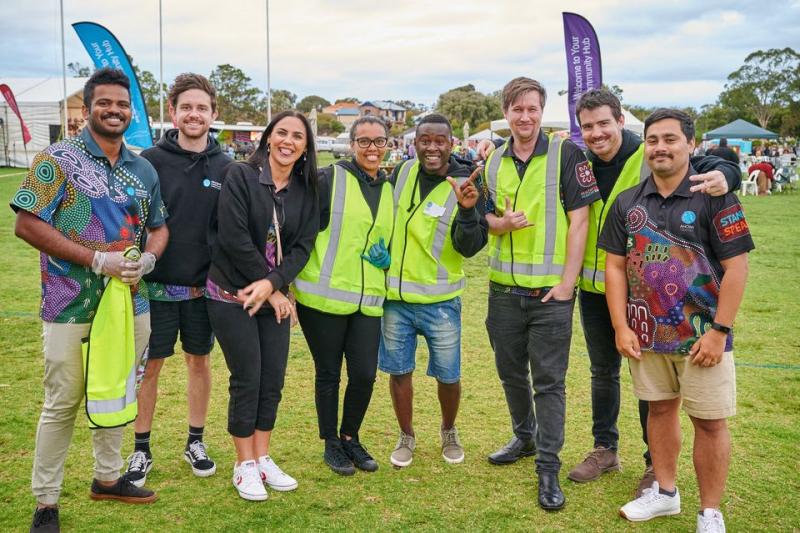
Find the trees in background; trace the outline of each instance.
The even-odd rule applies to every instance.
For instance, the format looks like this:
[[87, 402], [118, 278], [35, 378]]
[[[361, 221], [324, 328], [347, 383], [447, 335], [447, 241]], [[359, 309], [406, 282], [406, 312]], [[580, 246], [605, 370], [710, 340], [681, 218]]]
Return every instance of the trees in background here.
[[[684, 108], [695, 119], [698, 135], [740, 118], [787, 136], [800, 137], [800, 54], [791, 47], [753, 51], [739, 68], [729, 74], [727, 83], [715, 102], [701, 106], [699, 110], [690, 107]], [[219, 119], [227, 123], [246, 121], [262, 125], [266, 120], [267, 97], [242, 70], [230, 64], [216, 66], [208, 77], [217, 90]], [[468, 121], [473, 131], [479, 131], [492, 120], [502, 118], [500, 90], [485, 95], [471, 84], [451, 89], [439, 95], [434, 109], [450, 118], [454, 129], [460, 129]], [[288, 109], [296, 108], [305, 113], [315, 109], [319, 112], [331, 102], [320, 95], [308, 95], [298, 101], [297, 95], [286, 89], [272, 89], [272, 114]], [[151, 72], [140, 68], [130, 58], [141, 87], [148, 114], [157, 119], [159, 112], [159, 82]], [[393, 102], [407, 109], [406, 127], [413, 126], [413, 116], [426, 110], [426, 106], [409, 100], [400, 100]], [[320, 130], [330, 134], [338, 133], [343, 126], [332, 115], [324, 117], [320, 116], [317, 123]], [[76, 77], [88, 77], [94, 69], [77, 62], [67, 64], [69, 73]], [[656, 108], [627, 103], [625, 107], [642, 120]], [[623, 89], [616, 85], [606, 87], [622, 99]], [[360, 101], [356, 97], [337, 98], [336, 103]], [[169, 87], [164, 83], [163, 89], [165, 98]]]
[[503, 117], [500, 99], [498, 91], [489, 95], [477, 91], [473, 85], [469, 84], [461, 87], [454, 88], [440, 95], [435, 106], [436, 111], [443, 114], [449, 118], [454, 129], [460, 130], [466, 121], [472, 126]]

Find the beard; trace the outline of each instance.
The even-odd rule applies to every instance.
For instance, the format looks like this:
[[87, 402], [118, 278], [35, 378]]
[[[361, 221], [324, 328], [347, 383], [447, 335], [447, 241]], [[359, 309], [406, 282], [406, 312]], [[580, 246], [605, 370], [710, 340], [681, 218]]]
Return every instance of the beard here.
[[[88, 125], [93, 133], [111, 140], [117, 140], [123, 136], [130, 123], [130, 117], [127, 118], [123, 115], [115, 113], [106, 113], [98, 119], [91, 113], [88, 119]], [[120, 125], [116, 127], [108, 127], [102, 120], [110, 117], [118, 117], [121, 121]]]

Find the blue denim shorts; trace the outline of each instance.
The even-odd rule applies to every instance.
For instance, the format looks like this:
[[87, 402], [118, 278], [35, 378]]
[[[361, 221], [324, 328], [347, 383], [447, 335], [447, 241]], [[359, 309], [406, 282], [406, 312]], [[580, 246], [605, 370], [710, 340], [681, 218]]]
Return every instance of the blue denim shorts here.
[[419, 304], [396, 301], [385, 301], [382, 323], [382, 334], [379, 352], [378, 365], [381, 371], [394, 375], [403, 375], [414, 371], [418, 334], [426, 338], [429, 354], [427, 375], [435, 378], [440, 382], [447, 384], [459, 382], [460, 378], [461, 301], [459, 296], [444, 302], [429, 304]]

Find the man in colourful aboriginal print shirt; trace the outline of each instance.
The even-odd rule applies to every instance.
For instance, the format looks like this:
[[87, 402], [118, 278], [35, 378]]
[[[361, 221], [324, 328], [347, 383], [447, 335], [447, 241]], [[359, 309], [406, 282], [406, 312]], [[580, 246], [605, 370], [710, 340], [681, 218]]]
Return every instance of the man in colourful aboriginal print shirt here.
[[608, 252], [606, 271], [606, 295], [615, 332], [617, 349], [629, 359], [636, 397], [649, 402], [648, 434], [656, 481], [642, 495], [619, 509], [621, 516], [635, 522], [680, 513], [680, 497], [676, 484], [677, 461], [681, 445], [679, 410], [682, 403], [693, 424], [695, 432], [693, 454], [701, 501], [697, 521], [697, 531], [725, 531], [719, 507], [727, 476], [730, 451], [730, 436], [725, 419], [735, 414], [736, 395], [732, 327], [744, 290], [747, 274], [747, 254], [754, 246], [741, 205], [732, 192], [718, 197], [690, 194], [690, 176], [696, 173], [688, 161], [694, 146], [693, 120], [681, 111], [660, 108], [645, 120], [645, 156], [652, 173], [647, 180], [617, 196], [597, 245]]
[[[31, 531], [59, 531], [58, 502], [64, 475], [64, 465], [77, 415], [83, 404], [84, 382], [81, 342], [88, 334], [107, 279], [114, 276], [130, 286], [133, 298], [136, 357], [142, 357], [150, 334], [149, 304], [144, 284], [139, 283], [142, 276], [152, 270], [168, 239], [168, 230], [164, 224], [166, 213], [161, 198], [157, 175], [151, 164], [124, 147], [123, 135], [131, 120], [130, 83], [122, 71], [105, 68], [95, 72], [85, 85], [83, 113], [89, 124], [79, 136], [53, 144], [35, 157], [29, 172], [10, 203], [17, 214], [15, 234], [41, 252], [43, 344], [44, 348], [44, 401], [37, 431], [31, 489], [38, 500]], [[92, 430], [95, 463], [91, 499], [114, 499], [131, 503], [149, 503], [157, 498], [151, 490], [135, 487], [126, 477], [120, 477], [123, 427]], [[141, 248], [146, 230], [147, 242], [142, 258], [134, 263], [122, 254], [130, 245]]]

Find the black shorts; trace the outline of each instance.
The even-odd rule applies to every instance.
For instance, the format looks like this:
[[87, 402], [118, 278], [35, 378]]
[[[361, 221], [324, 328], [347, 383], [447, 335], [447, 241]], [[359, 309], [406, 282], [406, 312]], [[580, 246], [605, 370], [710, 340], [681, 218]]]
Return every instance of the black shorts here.
[[179, 331], [183, 352], [195, 355], [207, 355], [213, 347], [214, 337], [206, 307], [206, 301], [204, 297], [189, 300], [169, 302], [151, 300], [150, 305], [151, 333], [149, 344], [149, 359], [162, 359], [173, 355]]

